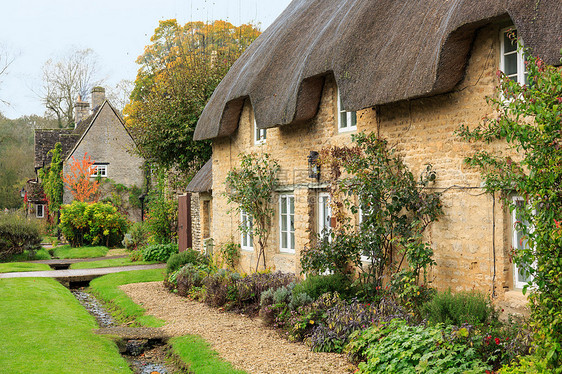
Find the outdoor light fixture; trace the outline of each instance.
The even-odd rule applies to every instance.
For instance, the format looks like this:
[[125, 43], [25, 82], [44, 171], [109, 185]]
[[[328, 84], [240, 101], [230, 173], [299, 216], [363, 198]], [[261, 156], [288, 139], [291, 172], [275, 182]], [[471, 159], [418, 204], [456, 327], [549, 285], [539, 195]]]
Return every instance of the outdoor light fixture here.
[[308, 157], [307, 155], [309, 172], [309, 177], [312, 178], [316, 179], [318, 182], [320, 179], [320, 166], [318, 162], [319, 153], [315, 151], [310, 151], [310, 153]]
[[138, 198], [141, 204], [141, 222], [144, 222], [144, 205], [145, 199], [147, 195], [145, 194], [141, 194]]
[[25, 198], [25, 194], [26, 192], [24, 187], [22, 187], [22, 189], [20, 191], [20, 196], [21, 198]]

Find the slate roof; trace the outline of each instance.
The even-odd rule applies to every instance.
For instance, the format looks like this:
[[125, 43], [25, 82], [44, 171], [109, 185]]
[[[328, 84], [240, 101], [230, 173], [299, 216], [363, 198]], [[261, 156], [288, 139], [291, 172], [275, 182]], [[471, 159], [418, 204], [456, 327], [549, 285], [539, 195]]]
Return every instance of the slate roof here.
[[205, 192], [210, 192], [212, 189], [212, 161], [210, 158], [205, 164], [197, 173], [192, 179], [188, 185], [186, 189], [187, 192], [194, 192], [198, 193]]
[[52, 157], [48, 152], [54, 148], [57, 142], [60, 142], [62, 146], [62, 155], [61, 159], [64, 160], [70, 151], [72, 150], [83, 134], [90, 126], [101, 106], [95, 108], [92, 114], [78, 123], [74, 129], [36, 129], [35, 132], [34, 167], [38, 169], [50, 164]]
[[228, 136], [236, 130], [245, 100], [249, 98], [253, 107], [258, 127], [263, 128], [302, 123], [313, 118], [317, 114], [325, 76], [333, 73], [341, 95], [344, 109], [353, 111], [398, 101], [434, 95], [450, 91], [462, 79], [476, 31], [484, 25], [512, 21], [526, 45], [549, 64], [559, 64], [562, 45], [562, 1], [558, 0], [294, 0], [265, 32], [257, 38], [236, 62], [214, 92], [200, 118], [194, 136], [197, 140]]

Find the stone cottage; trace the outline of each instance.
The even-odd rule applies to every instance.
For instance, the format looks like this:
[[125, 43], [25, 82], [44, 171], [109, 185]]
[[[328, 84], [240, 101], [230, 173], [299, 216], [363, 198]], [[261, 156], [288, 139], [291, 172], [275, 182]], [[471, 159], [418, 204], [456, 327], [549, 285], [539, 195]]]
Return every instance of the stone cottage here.
[[[94, 170], [92, 170], [92, 177], [97, 176], [110, 179], [115, 183], [130, 187], [134, 186], [142, 187], [144, 180], [144, 174], [142, 168], [144, 160], [134, 152], [136, 148], [136, 144], [125, 126], [121, 115], [110, 103], [105, 96], [105, 89], [101, 87], [94, 87], [91, 94], [91, 110], [90, 103], [79, 100], [75, 106], [75, 121], [76, 125], [74, 129], [36, 130], [35, 135], [35, 171], [51, 163], [51, 155], [47, 154], [54, 147], [57, 142], [61, 142], [63, 153], [63, 172], [68, 173], [70, 169], [69, 163], [72, 159], [81, 160], [86, 153], [94, 162]], [[131, 220], [140, 221], [142, 216], [139, 208], [129, 208], [127, 211]], [[72, 196], [66, 188], [62, 202], [67, 203], [72, 202]]]
[[549, 64], [559, 64], [562, 44], [562, 4], [559, 0], [413, 1], [335, 0], [294, 0], [276, 21], [255, 41], [235, 64], [213, 94], [198, 123], [195, 134], [196, 139], [212, 139], [212, 222], [210, 234], [216, 245], [233, 239], [242, 243], [241, 270], [249, 272], [257, 257], [253, 244], [236, 229], [244, 214], [225, 214], [231, 208], [224, 197], [226, 172], [239, 165], [239, 153], [266, 152], [281, 163], [281, 188], [276, 192], [277, 207], [267, 248], [268, 267], [279, 270], [300, 273], [299, 254], [326, 224], [327, 206], [326, 184], [309, 178], [307, 156], [328, 146], [351, 144], [351, 134], [358, 132], [376, 132], [396, 148], [414, 175], [419, 175], [430, 162], [438, 175], [434, 188], [443, 192], [444, 217], [432, 225], [427, 235], [435, 250], [436, 265], [431, 274], [434, 285], [442, 289], [462, 290], [477, 289], [509, 301], [518, 299], [525, 278], [510, 260], [510, 251], [517, 246], [512, 217], [496, 196], [484, 193], [479, 172], [463, 164], [464, 158], [474, 152], [474, 146], [460, 141], [453, 133], [462, 123], [473, 127], [493, 111], [486, 103], [485, 97], [493, 94], [497, 83], [496, 73], [499, 69], [522, 83], [526, 77], [523, 57], [506, 36], [507, 30], [514, 29], [525, 44]]

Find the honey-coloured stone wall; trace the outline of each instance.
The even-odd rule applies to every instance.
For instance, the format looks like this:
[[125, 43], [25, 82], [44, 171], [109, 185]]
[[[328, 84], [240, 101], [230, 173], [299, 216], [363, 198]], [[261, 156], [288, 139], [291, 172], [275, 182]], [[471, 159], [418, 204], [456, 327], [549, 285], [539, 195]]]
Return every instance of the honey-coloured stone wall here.
[[[390, 146], [395, 147], [414, 175], [419, 176], [429, 162], [437, 174], [437, 180], [429, 187], [442, 193], [444, 216], [427, 230], [426, 234], [434, 249], [437, 264], [429, 274], [434, 286], [440, 289], [450, 288], [454, 291], [476, 289], [502, 299], [505, 291], [512, 290], [512, 265], [508, 257], [511, 247], [511, 223], [509, 214], [497, 197], [484, 192], [478, 171], [465, 166], [464, 159], [480, 147], [462, 141], [454, 134], [461, 124], [476, 126], [486, 116], [493, 115], [493, 110], [486, 103], [485, 97], [493, 94], [497, 83], [496, 72], [499, 65], [499, 26], [489, 26], [478, 32], [466, 69], [465, 77], [452, 92], [442, 95], [368, 108], [358, 112], [358, 131], [375, 132], [388, 140]], [[325, 190], [326, 185], [322, 179], [319, 183], [307, 176], [307, 157], [311, 151], [318, 151], [330, 145], [350, 144], [353, 132], [339, 133], [337, 127], [337, 90], [335, 77], [327, 77], [317, 117], [307, 123], [268, 129], [266, 143], [258, 146], [254, 142], [253, 115], [251, 103], [247, 101], [243, 109], [238, 129], [232, 136], [215, 139], [213, 143], [213, 218], [211, 234], [216, 245], [231, 239], [241, 241], [238, 229], [239, 212], [227, 213], [233, 207], [226, 202], [224, 181], [229, 170], [239, 165], [240, 153], [267, 152], [281, 164], [281, 189], [274, 194], [275, 214], [266, 250], [267, 266], [272, 269], [300, 273], [299, 254], [309, 245], [317, 226], [316, 204], [318, 193]], [[279, 253], [278, 193], [292, 193], [295, 198], [295, 238], [296, 246], [294, 254]], [[239, 271], [248, 272], [255, 268], [256, 252], [242, 251]], [[499, 149], [506, 147], [501, 143], [490, 146]], [[404, 77], [404, 84], [408, 85], [408, 77]]]

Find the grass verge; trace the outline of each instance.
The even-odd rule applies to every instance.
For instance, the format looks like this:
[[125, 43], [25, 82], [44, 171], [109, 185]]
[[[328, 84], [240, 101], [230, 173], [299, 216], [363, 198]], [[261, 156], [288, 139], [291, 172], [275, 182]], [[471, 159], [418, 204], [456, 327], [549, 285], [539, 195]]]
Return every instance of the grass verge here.
[[35, 252], [25, 251], [21, 253], [13, 255], [6, 259], [4, 259], [0, 262], [19, 262], [37, 260], [47, 260], [51, 259], [49, 252], [45, 249], [40, 249]]
[[118, 258], [116, 259], [111, 259], [96, 261], [75, 263], [70, 266], [70, 269], [81, 269], [104, 268], [109, 267], [128, 266], [137, 265], [154, 264], [159, 262], [153, 261], [138, 261], [134, 262], [127, 258]]
[[54, 256], [60, 259], [83, 258], [88, 258], [105, 257], [108, 251], [108, 248], [104, 246], [88, 247], [80, 247], [74, 248], [69, 245], [64, 245], [66, 246], [61, 246], [54, 249]]
[[90, 282], [90, 289], [94, 295], [105, 302], [107, 308], [118, 321], [124, 323], [133, 321], [133, 325], [138, 325], [148, 327], [161, 327], [165, 322], [151, 315], [144, 315], [145, 309], [133, 302], [118, 286], [126, 284], [159, 281], [163, 281], [164, 277], [163, 273], [165, 269], [149, 269], [147, 270], [142, 270], [123, 272], [106, 275], [95, 279]]
[[199, 374], [222, 374], [226, 373], [239, 374], [246, 374], [246, 371], [235, 370], [229, 362], [224, 361], [219, 357], [218, 353], [211, 349], [209, 344], [202, 337], [191, 335], [177, 337], [169, 340], [174, 354], [188, 366], [190, 373]]
[[0, 279], [0, 330], [2, 334], [0, 341], [0, 371], [4, 373], [49, 374], [78, 373], [131, 373], [126, 361], [121, 357], [115, 344], [107, 338], [93, 333], [92, 329], [97, 327], [95, 320], [78, 302], [67, 289], [51, 278], [19, 278], [17, 279]]
[[18, 272], [37, 271], [47, 271], [52, 270], [48, 264], [32, 263], [14, 262], [12, 263], [0, 263], [0, 273]]

